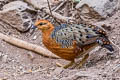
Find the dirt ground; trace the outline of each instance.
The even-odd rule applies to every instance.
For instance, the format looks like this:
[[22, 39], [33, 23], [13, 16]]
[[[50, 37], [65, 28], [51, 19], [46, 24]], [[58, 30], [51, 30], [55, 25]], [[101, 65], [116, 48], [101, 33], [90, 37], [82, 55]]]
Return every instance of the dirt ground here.
[[[0, 80], [120, 80], [120, 53], [119, 49], [115, 46], [119, 46], [120, 46], [120, 11], [119, 11], [111, 17], [107, 19], [104, 21], [96, 23], [98, 25], [106, 24], [107, 25], [111, 26], [111, 31], [109, 30], [105, 30], [108, 32], [109, 38], [114, 44], [117, 44], [114, 46], [115, 50], [113, 53], [108, 52], [106, 49], [97, 48], [93, 51], [89, 54], [91, 54], [88, 60], [84, 66], [80, 69], [74, 69], [68, 68], [70, 69], [64, 69], [56, 66], [56, 62], [58, 62], [62, 64], [65, 64], [69, 62], [62, 59], [53, 59], [45, 57], [30, 51], [23, 49], [19, 48], [8, 43], [0, 39]], [[41, 33], [40, 31], [36, 31], [33, 35], [29, 35], [29, 32], [25, 33], [20, 33], [14, 29], [10, 28], [2, 27], [4, 26], [0, 25], [0, 33], [4, 33], [4, 34], [13, 36], [26, 41], [39, 45], [44, 47], [41, 40]], [[37, 39], [35, 40], [33, 40], [33, 38], [36, 34], [37, 35]], [[30, 55], [33, 55], [33, 58], [31, 59]]]

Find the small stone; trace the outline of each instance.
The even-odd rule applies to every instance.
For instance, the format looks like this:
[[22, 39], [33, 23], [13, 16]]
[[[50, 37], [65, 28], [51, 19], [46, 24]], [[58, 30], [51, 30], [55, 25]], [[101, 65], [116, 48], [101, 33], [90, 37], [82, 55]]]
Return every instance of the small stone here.
[[31, 39], [36, 40], [37, 38], [37, 36], [36, 35]]
[[35, 57], [34, 56], [31, 52], [28, 52], [28, 56], [32, 61]]
[[111, 38], [115, 39], [117, 37], [114, 36]]
[[6, 63], [7, 61], [8, 56], [6, 55], [4, 55], [2, 59], [2, 61]]

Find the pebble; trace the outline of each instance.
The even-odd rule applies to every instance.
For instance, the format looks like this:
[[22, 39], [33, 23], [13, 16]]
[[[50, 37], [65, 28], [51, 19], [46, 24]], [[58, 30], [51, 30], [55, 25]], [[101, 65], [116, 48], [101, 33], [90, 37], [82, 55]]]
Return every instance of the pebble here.
[[7, 61], [8, 56], [6, 55], [4, 55], [2, 59], [2, 61], [6, 63]]

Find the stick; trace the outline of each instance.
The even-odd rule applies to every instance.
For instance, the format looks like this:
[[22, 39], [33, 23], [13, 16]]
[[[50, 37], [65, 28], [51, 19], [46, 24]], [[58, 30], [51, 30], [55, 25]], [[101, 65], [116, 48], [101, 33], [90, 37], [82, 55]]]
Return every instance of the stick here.
[[[63, 1], [62, 3], [55, 8], [51, 9], [51, 10], [55, 12], [56, 11], [63, 6], [66, 2], [67, 1]], [[42, 19], [46, 19], [51, 16], [49, 15], [46, 16]]]
[[[40, 6], [33, 3], [31, 3], [33, 2], [29, 0], [25, 0], [23, 1], [31, 5], [32, 7], [33, 5], [33, 8], [37, 9], [35, 10], [40, 10], [41, 9], [46, 13], [49, 15], [51, 15], [50, 10], [48, 8], [44, 8], [41, 4]], [[53, 17], [63, 22], [68, 22], [70, 20], [75, 20], [71, 17], [67, 17], [60, 15], [62, 14], [57, 13], [54, 11], [52, 11], [52, 17]]]
[[[49, 9], [51, 16], [53, 16], [52, 13], [52, 11], [50, 5], [49, 0], [47, 0]], [[56, 18], [54, 19], [60, 26], [60, 22], [57, 21]]]
[[5, 35], [1, 33], [0, 34], [0, 39], [1, 39], [9, 43], [18, 47], [26, 49], [37, 53], [44, 56], [54, 58], [59, 58], [59, 57], [55, 55], [46, 49], [40, 46], [33, 44], [27, 42], [13, 37]]

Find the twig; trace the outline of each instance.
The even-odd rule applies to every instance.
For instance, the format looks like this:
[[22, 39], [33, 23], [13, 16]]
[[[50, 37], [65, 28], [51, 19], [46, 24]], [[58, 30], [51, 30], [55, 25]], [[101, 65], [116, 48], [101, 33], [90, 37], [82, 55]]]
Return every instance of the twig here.
[[[52, 12], [50, 5], [49, 0], [47, 0], [49, 9], [50, 11], [51, 16], [53, 17]], [[54, 19], [60, 26], [60, 22], [57, 21], [56, 18]]]
[[55, 11], [62, 7], [66, 2], [67, 1], [63, 1], [60, 5], [56, 6], [58, 7], [53, 10], [54, 11]]
[[49, 9], [52, 16], [52, 13], [50, 5], [49, 0], [47, 0]]
[[69, 9], [69, 0], [67, 0], [66, 5], [64, 11], [64, 17], [65, 15], [67, 18], [68, 15], [69, 10], [68, 12]]
[[[75, 20], [71, 17], [66, 17], [59, 14], [55, 12], [51, 12], [53, 13], [53, 17], [58, 19], [59, 20], [63, 22], [68, 22], [70, 20]], [[45, 12], [50, 15], [50, 13], [48, 9], [46, 9]]]
[[[54, 9], [51, 10], [55, 12], [56, 11], [63, 6], [66, 2], [67, 1], [64, 1]], [[48, 14], [46, 17], [43, 18], [46, 19], [50, 16]]]
[[50, 52], [46, 49], [40, 46], [33, 44], [27, 42], [13, 37], [5, 35], [1, 33], [0, 34], [0, 39], [4, 40], [5, 41], [18, 47], [22, 48], [35, 52], [44, 56], [54, 58], [58, 58], [58, 57]]
[[[64, 22], [68, 22], [70, 20], [75, 20], [71, 17], [66, 17], [59, 14], [53, 11], [52, 10], [52, 17], [53, 17], [59, 20]], [[42, 5], [40, 6], [37, 5], [32, 3], [31, 1], [25, 0], [24, 1], [32, 6], [34, 6], [32, 7], [38, 10], [43, 9], [44, 12], [50, 15], [51, 15], [50, 11], [49, 10], [49, 9], [43, 7]]]

